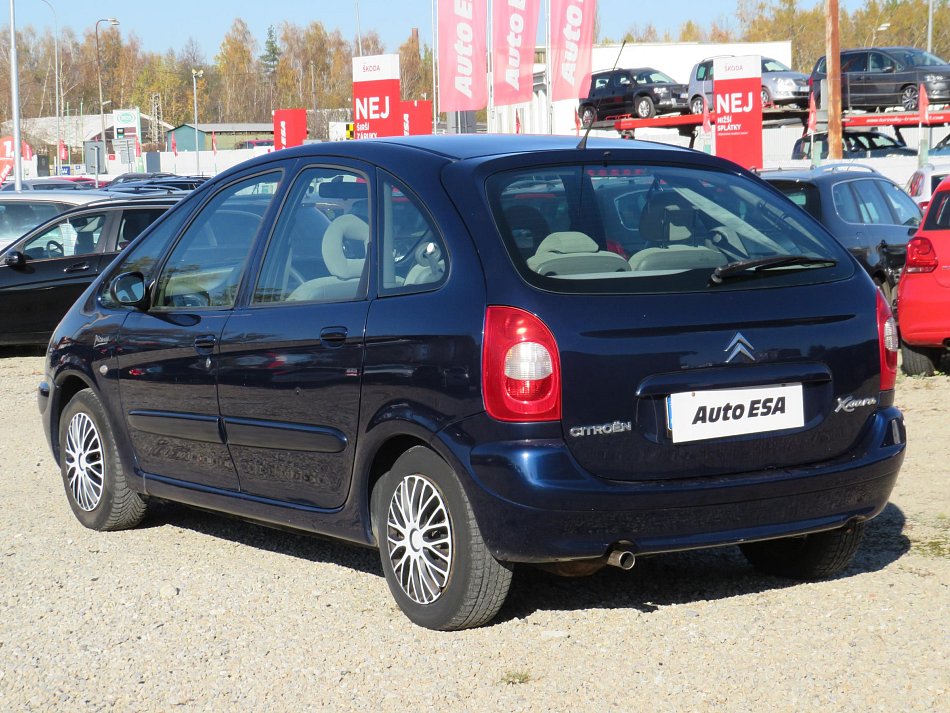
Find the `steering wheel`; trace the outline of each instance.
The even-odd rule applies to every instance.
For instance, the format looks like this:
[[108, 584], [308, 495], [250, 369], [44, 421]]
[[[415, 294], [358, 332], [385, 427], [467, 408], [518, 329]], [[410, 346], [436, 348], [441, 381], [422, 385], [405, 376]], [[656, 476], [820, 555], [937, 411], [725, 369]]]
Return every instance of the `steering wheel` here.
[[410, 263], [415, 264], [415, 254], [418, 247], [426, 242], [431, 241], [432, 237], [432, 228], [426, 230], [416, 239], [408, 238], [413, 240], [411, 246], [401, 255], [397, 253], [394, 257], [394, 262], [397, 267]]
[[64, 248], [62, 244], [54, 240], [48, 240], [46, 244], [46, 252], [49, 257], [64, 257]]

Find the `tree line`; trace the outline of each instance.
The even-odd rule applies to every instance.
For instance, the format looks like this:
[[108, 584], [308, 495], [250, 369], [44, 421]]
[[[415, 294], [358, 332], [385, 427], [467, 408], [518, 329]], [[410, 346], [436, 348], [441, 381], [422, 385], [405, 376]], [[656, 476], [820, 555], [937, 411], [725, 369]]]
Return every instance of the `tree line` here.
[[[160, 106], [163, 120], [175, 126], [193, 120], [193, 69], [204, 71], [196, 83], [200, 122], [270, 122], [272, 108], [299, 107], [318, 110], [311, 114], [311, 136], [325, 138], [327, 111], [351, 106], [352, 58], [360, 53], [357, 42], [317, 21], [301, 26], [288, 21], [268, 28], [262, 47], [246, 22], [237, 18], [209, 63], [194, 40], [187, 40], [182, 48], [161, 53], [144, 51], [136, 34], [124, 35], [115, 26], [100, 27], [98, 58], [94, 26], [80, 32], [62, 27], [59, 37], [62, 113], [99, 113], [98, 79], [100, 67], [107, 110], [138, 106], [145, 114]], [[796, 0], [738, 0], [735, 15], [712, 22], [707, 28], [687, 19], [676, 32], [659, 33], [653, 25], [631, 25], [624, 35], [616, 38], [597, 30], [598, 43], [679, 41], [713, 42], [791, 40], [794, 68], [809, 74], [816, 59], [824, 53], [825, 17], [823, 0], [807, 5]], [[926, 48], [928, 0], [868, 0], [861, 9], [840, 12], [841, 47], [880, 45], [907, 45]], [[55, 104], [54, 38], [51, 32], [40, 33], [28, 26], [17, 31], [21, 117], [53, 116]], [[431, 98], [433, 52], [414, 33], [399, 46], [403, 100]], [[935, 54], [950, 58], [950, 0], [934, 0], [933, 46]], [[373, 30], [362, 36], [362, 55], [392, 52]], [[0, 117], [8, 121], [12, 114], [9, 82], [0, 83]], [[9, 46], [0, 45], [0, 69], [9, 77]]]

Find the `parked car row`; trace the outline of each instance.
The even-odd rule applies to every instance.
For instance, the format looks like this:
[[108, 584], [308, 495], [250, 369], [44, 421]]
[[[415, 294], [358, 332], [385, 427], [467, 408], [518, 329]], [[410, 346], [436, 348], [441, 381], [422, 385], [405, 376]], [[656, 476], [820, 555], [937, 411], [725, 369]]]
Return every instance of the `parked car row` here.
[[[930, 102], [938, 104], [950, 103], [950, 64], [933, 54], [913, 47], [875, 47], [844, 50], [840, 56], [842, 108], [847, 109], [880, 110], [896, 106], [906, 111], [916, 111], [919, 105], [919, 87], [924, 86]], [[715, 56], [693, 65], [687, 86], [679, 83], [654, 68], [618, 69], [593, 73], [589, 92], [579, 101], [578, 114], [585, 128], [594, 122], [629, 116], [648, 119], [658, 113], [703, 113], [704, 104], [712, 109], [713, 93], [713, 71]], [[827, 61], [823, 55], [816, 62], [810, 75], [795, 71], [774, 59], [763, 57], [761, 69], [761, 98], [763, 107], [776, 106], [807, 107], [811, 93], [820, 104], [820, 83], [827, 75]]]

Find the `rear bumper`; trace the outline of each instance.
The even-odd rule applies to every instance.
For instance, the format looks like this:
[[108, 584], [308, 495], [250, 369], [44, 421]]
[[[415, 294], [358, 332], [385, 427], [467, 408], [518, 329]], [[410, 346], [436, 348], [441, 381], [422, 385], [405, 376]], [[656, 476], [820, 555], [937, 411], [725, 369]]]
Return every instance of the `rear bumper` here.
[[905, 275], [901, 282], [898, 300], [898, 317], [900, 321], [901, 338], [908, 344], [925, 347], [942, 347], [950, 336], [950, 289], [937, 285], [931, 275]]
[[469, 450], [467, 492], [484, 539], [496, 559], [515, 562], [551, 562], [601, 557], [619, 543], [637, 555], [709, 547], [834, 529], [854, 519], [871, 519], [885, 507], [903, 461], [905, 435], [901, 413], [895, 408], [880, 409], [860, 446], [843, 459], [812, 466], [710, 478], [643, 482], [608, 481], [589, 474], [579, 466], [561, 440], [496, 442]]

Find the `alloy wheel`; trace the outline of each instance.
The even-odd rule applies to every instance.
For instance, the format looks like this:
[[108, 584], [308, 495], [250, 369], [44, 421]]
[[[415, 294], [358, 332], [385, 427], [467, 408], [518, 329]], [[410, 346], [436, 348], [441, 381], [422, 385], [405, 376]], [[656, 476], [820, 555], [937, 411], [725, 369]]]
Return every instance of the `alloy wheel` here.
[[420, 475], [408, 475], [399, 483], [390, 501], [387, 517], [388, 557], [400, 587], [407, 597], [417, 604], [431, 604], [440, 597], [448, 581], [453, 562], [453, 537], [450, 518], [442, 495], [429, 480]]
[[97, 507], [102, 497], [105, 466], [101, 439], [95, 424], [86, 412], [77, 412], [68, 424], [64, 454], [69, 490], [76, 504], [84, 511], [92, 511]]

